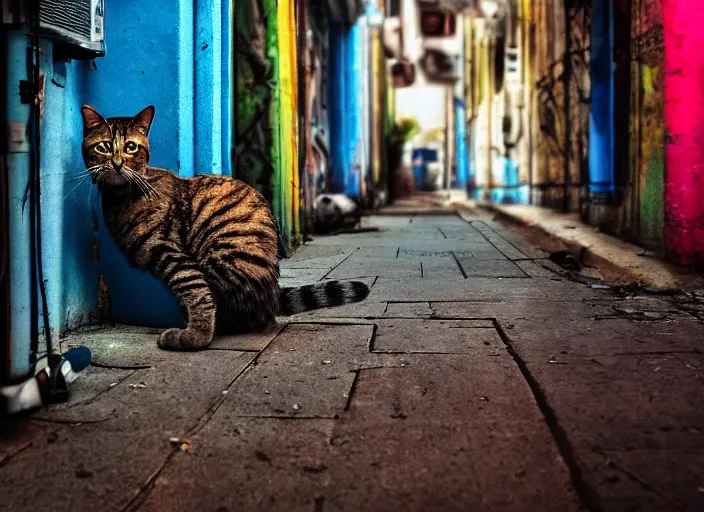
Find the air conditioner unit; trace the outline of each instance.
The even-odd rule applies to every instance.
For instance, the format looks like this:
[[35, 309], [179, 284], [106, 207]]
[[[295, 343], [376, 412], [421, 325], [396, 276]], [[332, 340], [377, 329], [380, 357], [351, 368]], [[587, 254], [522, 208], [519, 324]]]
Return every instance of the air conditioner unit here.
[[[75, 56], [98, 57], [105, 55], [104, 23], [104, 0], [39, 0], [39, 14], [40, 36], [44, 38], [60, 42]], [[25, 23], [23, 2], [15, 0], [2, 0], [3, 10], [3, 23], [10, 24]]]

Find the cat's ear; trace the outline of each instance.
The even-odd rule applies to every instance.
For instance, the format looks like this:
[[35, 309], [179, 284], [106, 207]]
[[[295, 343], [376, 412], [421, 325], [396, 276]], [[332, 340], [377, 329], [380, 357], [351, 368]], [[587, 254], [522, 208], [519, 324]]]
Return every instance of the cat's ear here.
[[134, 128], [141, 133], [146, 136], [148, 133], [152, 123], [154, 116], [155, 110], [154, 106], [150, 105], [145, 108], [136, 115], [134, 117], [130, 124]]
[[106, 122], [105, 118], [96, 110], [92, 107], [86, 104], [82, 106], [81, 111], [84, 124], [84, 129], [90, 129], [100, 125]]

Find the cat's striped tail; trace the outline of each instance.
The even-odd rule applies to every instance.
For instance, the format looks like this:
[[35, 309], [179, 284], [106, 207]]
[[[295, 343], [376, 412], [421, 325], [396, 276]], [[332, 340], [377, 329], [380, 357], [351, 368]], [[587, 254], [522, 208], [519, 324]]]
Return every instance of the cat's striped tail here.
[[368, 296], [370, 289], [365, 283], [357, 281], [328, 281], [316, 284], [290, 288], [282, 288], [280, 292], [280, 314], [286, 316], [322, 308], [339, 306], [362, 301]]

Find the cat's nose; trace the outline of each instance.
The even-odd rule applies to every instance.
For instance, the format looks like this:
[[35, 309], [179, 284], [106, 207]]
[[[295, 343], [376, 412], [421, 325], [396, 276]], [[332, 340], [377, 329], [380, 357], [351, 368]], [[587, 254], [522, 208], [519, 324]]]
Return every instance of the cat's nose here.
[[122, 167], [123, 166], [123, 162], [121, 158], [118, 157], [113, 159], [112, 162], [114, 168], [119, 171]]

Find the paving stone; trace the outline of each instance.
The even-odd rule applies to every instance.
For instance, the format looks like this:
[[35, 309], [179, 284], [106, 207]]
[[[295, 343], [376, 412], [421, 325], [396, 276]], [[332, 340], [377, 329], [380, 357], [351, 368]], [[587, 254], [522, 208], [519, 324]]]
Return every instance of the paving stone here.
[[[538, 260], [536, 261], [530, 260], [524, 261], [515, 261], [514, 263], [527, 275], [532, 278], [553, 278], [559, 275], [553, 270], [546, 268], [546, 262], [551, 264], [550, 260]], [[550, 265], [551, 268], [554, 265]]]
[[[291, 257], [280, 261], [283, 263], [306, 262], [310, 260], [319, 260], [328, 258], [343, 259], [357, 248], [349, 248], [343, 244], [317, 245], [305, 244], [297, 249]], [[334, 237], [339, 243], [340, 238]]]
[[455, 227], [462, 228], [466, 227], [466, 222], [462, 220], [458, 215], [455, 214], [451, 215], [422, 215], [414, 216], [411, 222], [415, 227], [426, 226]]
[[[252, 359], [253, 355], [237, 352], [205, 352], [173, 354], [170, 364], [161, 364], [152, 369], [138, 371], [91, 402], [66, 409], [44, 412], [52, 421], [76, 425], [53, 424], [57, 429], [52, 439], [42, 443], [35, 443], [0, 468], [3, 510], [14, 511], [32, 510], [36, 507], [50, 509], [62, 502], [74, 512], [122, 509], [175, 449], [169, 442], [170, 436], [182, 437], [208, 410], [232, 381]], [[130, 387], [141, 383], [145, 383], [143, 388]]]
[[296, 287], [310, 284], [314, 284], [324, 278], [330, 271], [333, 267], [326, 268], [310, 269], [311, 268], [301, 269], [292, 269], [282, 268], [280, 274], [279, 285], [282, 287]]
[[[132, 376], [135, 370], [129, 370], [89, 366], [79, 373], [76, 380], [70, 386], [70, 401], [66, 403], [56, 405], [51, 407], [50, 411], [59, 411], [74, 407], [77, 405], [89, 402], [93, 400], [102, 393], [108, 390], [116, 384]], [[34, 417], [42, 417], [46, 414], [40, 412]]]
[[392, 302], [387, 304], [384, 316], [389, 317], [430, 317], [432, 313], [429, 302]]
[[480, 261], [473, 258], [458, 258], [458, 260], [468, 278], [483, 277], [520, 278], [526, 278], [527, 276], [516, 264], [510, 261]]
[[436, 320], [426, 319], [420, 320], [385, 319], [376, 321], [377, 327], [373, 343], [373, 352], [400, 353], [431, 353], [446, 354], [481, 353], [496, 357], [507, 356], [503, 342], [491, 322], [487, 320]]
[[514, 231], [507, 229], [497, 230], [496, 232], [499, 236], [514, 246], [523, 254], [532, 259], [544, 259], [548, 258], [549, 254], [537, 248], [531, 244], [524, 238]]
[[[517, 320], [523, 320], [536, 321], [532, 328], [539, 329], [541, 325], [551, 325], [551, 321], [558, 318], [590, 320], [605, 315], [611, 315], [612, 310], [608, 304], [576, 300], [562, 300], [546, 299], [539, 302], [514, 297], [504, 298], [495, 298], [491, 300], [457, 301], [448, 302], [440, 301], [431, 301], [431, 308], [434, 316], [444, 318], [496, 318], [505, 325], [515, 325]], [[541, 330], [537, 334], [542, 336]]]
[[470, 356], [426, 356], [419, 364], [397, 369], [380, 369], [361, 372], [350, 408], [335, 425], [333, 445], [337, 447], [335, 463], [328, 472], [329, 485], [324, 489], [324, 505], [331, 510], [440, 510], [447, 511], [490, 510], [494, 511], [543, 510], [578, 511], [579, 506], [570, 482], [568, 472], [520, 374], [510, 360], [486, 357], [476, 359]]
[[[383, 277], [379, 277], [367, 300], [376, 301], [390, 301], [401, 302], [412, 298], [418, 301], [456, 301], [501, 300], [506, 298], [507, 292], [504, 281], [493, 278], [481, 278], [450, 280], [417, 279], [395, 279]], [[511, 280], [510, 289], [510, 294], [513, 299], [548, 299], [548, 294], [544, 287], [547, 283], [542, 281], [539, 283], [529, 279]]]
[[299, 420], [244, 418], [219, 410], [201, 432], [193, 437], [193, 453], [177, 453], [172, 461], [158, 477], [153, 488], [139, 510], [145, 512], [182, 511], [275, 511], [308, 512], [316, 510], [316, 499], [320, 497], [329, 483], [330, 466], [336, 464], [331, 443], [334, 420]]
[[342, 246], [350, 248], [368, 248], [381, 247], [396, 246], [401, 238], [392, 234], [380, 232], [380, 233], [353, 235], [341, 235], [333, 237], [323, 237], [317, 238], [307, 244], [314, 246]]
[[421, 270], [421, 265], [419, 261], [400, 260], [374, 259], [368, 258], [363, 260], [359, 259], [348, 259], [329, 273], [327, 277], [334, 279], [348, 279], [360, 277], [377, 276], [383, 276], [389, 278], [393, 278], [422, 277]]
[[[670, 449], [652, 449], [645, 448], [632, 450], [606, 450], [602, 453], [589, 450], [581, 450], [577, 452], [580, 467], [584, 479], [598, 494], [603, 511], [628, 511], [669, 512], [675, 510], [704, 510], [704, 494], [702, 484], [704, 480], [704, 450]], [[684, 506], [678, 506], [670, 500], [681, 502]], [[667, 498], [660, 493], [667, 493]]]
[[264, 332], [258, 333], [250, 333], [222, 336], [215, 337], [209, 349], [216, 350], [254, 351], [262, 351], [286, 325], [288, 323], [280, 319], [276, 324], [272, 326]]
[[355, 378], [354, 369], [355, 362], [366, 358], [369, 351], [369, 343], [373, 335], [373, 325], [340, 325], [292, 324], [279, 334], [261, 354], [256, 364], [234, 384], [231, 391], [232, 395], [222, 407], [240, 416], [308, 418], [333, 418], [344, 410]]
[[[88, 368], [74, 385], [72, 400], [11, 427], [0, 422], [0, 509], [14, 512], [61, 506], [71, 511], [122, 510], [141, 490], [140, 510], [404, 510], [580, 511], [565, 464], [523, 374], [505, 348], [503, 335], [556, 417], [587, 487], [600, 499], [602, 510], [672, 510], [649, 484], [687, 502], [688, 510], [704, 509], [701, 499], [704, 419], [700, 401], [704, 388], [704, 324], [681, 312], [679, 298], [623, 297], [543, 272], [544, 255], [507, 227], [490, 221], [469, 224], [457, 216], [412, 216], [371, 218], [381, 232], [317, 238], [282, 263], [284, 283], [329, 277], [342, 261], [362, 270], [371, 262], [388, 275], [360, 278], [373, 287], [365, 302], [280, 319], [280, 325], [291, 324], [283, 333], [222, 337], [209, 350], [197, 353], [169, 353], [155, 347], [160, 330], [129, 327], [85, 329], [62, 340], [61, 349], [84, 344], [92, 348], [95, 362], [128, 369]], [[462, 278], [451, 272], [449, 262], [456, 256], [478, 267], [522, 269], [533, 279]], [[648, 484], [637, 483], [616, 466], [607, 466], [593, 446], [604, 447], [609, 458], [643, 476]], [[423, 262], [423, 277], [394, 277], [392, 269]], [[179, 453], [169, 437], [188, 438], [187, 451]], [[375, 353], [367, 346], [376, 329]]]
[[[126, 369], [146, 367], [156, 365], [166, 365], [184, 360], [183, 354], [158, 349], [157, 342], [161, 329], [140, 328], [134, 327], [129, 330], [123, 329], [116, 330], [107, 328], [88, 330], [84, 332], [80, 331], [72, 334], [65, 348], [76, 346], [86, 346], [91, 349], [93, 363], [101, 366]], [[273, 326], [267, 332], [215, 337], [209, 349], [244, 351], [254, 351], [263, 349], [279, 331], [282, 326], [278, 324]]]
[[158, 349], [157, 342], [161, 329], [137, 328], [130, 330], [114, 330], [106, 328], [99, 330], [92, 330], [84, 332], [73, 333], [67, 347], [84, 345], [91, 349], [92, 355], [92, 361], [102, 366], [121, 368], [140, 367], [147, 366], [167, 360], [174, 360], [175, 354]]
[[389, 228], [395, 231], [407, 227], [413, 220], [413, 215], [404, 216], [398, 215], [400, 216], [370, 216], [362, 219], [361, 225], [365, 227], [370, 227]]
[[466, 243], [468, 244], [455, 251], [455, 255], [459, 258], [473, 258], [480, 261], [487, 260], [507, 260], [503, 253], [502, 253], [492, 245], [485, 241], [481, 242]]
[[506, 259], [503, 255], [486, 242], [478, 241], [468, 241], [457, 239], [445, 239], [441, 238], [423, 239], [410, 236], [399, 243], [401, 250], [414, 251], [440, 252], [472, 255], [476, 252], [486, 256], [484, 259]]
[[517, 315], [512, 318], [506, 316], [501, 325], [510, 325], [512, 329], [506, 329], [506, 334], [527, 361], [537, 361], [544, 362], [559, 354], [586, 356], [629, 354], [640, 354], [664, 352], [704, 352], [704, 324], [692, 318], [682, 317], [675, 321], [640, 322], [621, 318], [597, 319], [586, 319], [567, 315], [560, 307], [559, 314], [560, 321], [546, 321], [545, 315], [537, 315], [531, 318], [522, 318]]
[[435, 258], [422, 258], [421, 263], [422, 266], [421, 271], [423, 279], [461, 279], [464, 277], [458, 264], [454, 257], [448, 256], [449, 257]]
[[386, 302], [380, 301], [372, 301], [368, 299], [360, 302], [337, 307], [325, 308], [295, 315], [289, 318], [299, 321], [304, 321], [308, 319], [345, 318], [374, 318], [383, 316], [386, 306]]
[[621, 450], [656, 449], [704, 449], [704, 410], [700, 406], [704, 385], [704, 354], [647, 354], [585, 357], [556, 354], [553, 364], [547, 360], [540, 362], [531, 358], [527, 363], [533, 376], [538, 379], [548, 401], [556, 412], [558, 419], [576, 448], [587, 449], [598, 446], [604, 449]]

